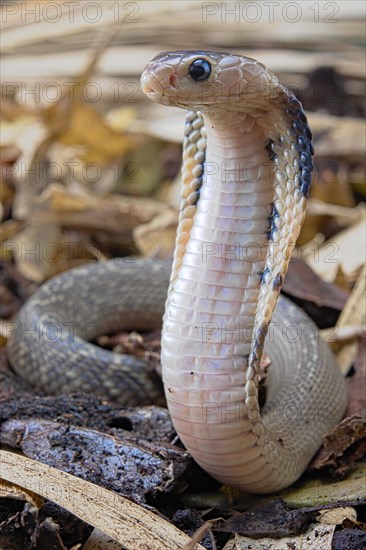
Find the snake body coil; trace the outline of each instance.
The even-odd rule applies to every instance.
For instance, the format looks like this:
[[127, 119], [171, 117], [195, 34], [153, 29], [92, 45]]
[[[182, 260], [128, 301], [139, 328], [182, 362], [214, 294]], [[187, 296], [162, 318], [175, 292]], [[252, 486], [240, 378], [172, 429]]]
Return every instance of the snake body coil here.
[[[342, 417], [346, 401], [344, 382], [327, 347], [321, 341], [314, 325], [296, 306], [278, 296], [303, 219], [312, 173], [311, 134], [300, 103], [263, 65], [250, 58], [222, 53], [180, 51], [162, 54], [149, 63], [142, 76], [142, 88], [152, 100], [188, 109], [183, 150], [183, 191], [176, 245], [164, 318], [162, 341], [163, 380], [170, 413], [180, 438], [199, 464], [220, 481], [253, 492], [272, 492], [290, 484], [298, 478], [321, 443], [322, 436]], [[81, 389], [126, 403], [147, 402], [157, 397], [157, 386], [141, 360], [134, 363], [131, 357], [116, 355], [86, 344], [84, 340], [121, 328], [149, 329], [160, 323], [170, 268], [166, 263], [146, 260], [131, 264], [108, 262], [71, 271], [47, 283], [21, 311], [9, 349], [11, 361], [16, 369], [44, 391], [51, 393]], [[266, 402], [261, 412], [258, 401], [258, 376], [263, 347], [270, 357]]]

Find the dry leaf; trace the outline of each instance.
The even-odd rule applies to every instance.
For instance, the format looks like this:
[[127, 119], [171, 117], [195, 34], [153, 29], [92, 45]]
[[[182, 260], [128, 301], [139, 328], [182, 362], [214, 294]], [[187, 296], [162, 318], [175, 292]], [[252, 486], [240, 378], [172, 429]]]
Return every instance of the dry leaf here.
[[138, 140], [136, 136], [124, 134], [115, 131], [106, 123], [104, 119], [92, 106], [82, 103], [78, 103], [74, 108], [72, 112], [72, 116], [69, 127], [57, 137], [59, 141], [66, 146], [82, 146], [84, 150], [80, 157], [82, 164], [79, 168], [79, 178], [82, 182], [82, 174], [84, 170], [84, 166], [93, 163], [101, 167], [108, 164], [114, 160], [122, 158], [136, 147]]
[[356, 414], [366, 417], [366, 343], [366, 339], [362, 338], [359, 343], [357, 355], [354, 362], [354, 371], [353, 375], [346, 378], [349, 395], [353, 397], [349, 401], [345, 416], [352, 416]]
[[301, 259], [295, 259], [290, 262], [288, 270], [283, 287], [284, 292], [291, 297], [299, 298], [303, 300], [312, 302], [318, 306], [325, 306], [336, 309], [341, 310], [344, 306], [346, 302], [348, 294], [342, 289], [333, 284], [327, 283], [322, 279]]
[[234, 539], [229, 541], [225, 546], [223, 550], [285, 550], [293, 549], [310, 550], [331, 550], [334, 531], [336, 526], [331, 526], [324, 524], [316, 524], [311, 527], [302, 535], [285, 537], [280, 539], [264, 538], [257, 540], [239, 535], [235, 535]]
[[[189, 542], [190, 538], [165, 520], [160, 517], [115, 493], [56, 469], [27, 458], [6, 451], [0, 450], [1, 470], [1, 477], [10, 482], [16, 483], [21, 487], [32, 490], [44, 497], [55, 502], [91, 525], [96, 527], [109, 536], [124, 545], [129, 550], [173, 550]], [[201, 545], [197, 544], [195, 550], [205, 550]]]
[[156, 214], [163, 212], [166, 207], [162, 202], [147, 198], [127, 197], [119, 195], [107, 195], [103, 197], [90, 193], [78, 193], [67, 190], [59, 185], [55, 184], [49, 186], [47, 190], [40, 196], [38, 202], [43, 208], [41, 212], [37, 212], [34, 222], [50, 223], [50, 222], [77, 227], [83, 227], [117, 233], [121, 239], [124, 233], [131, 234], [134, 227], [141, 224], [150, 222]]
[[43, 501], [39, 496], [32, 492], [24, 489], [6, 481], [0, 479], [0, 498], [6, 498], [18, 500], [30, 503], [30, 505], [40, 507]]
[[310, 267], [316, 273], [325, 281], [330, 283], [335, 281], [339, 267], [341, 267], [344, 274], [348, 280], [354, 281], [357, 276], [360, 269], [364, 264], [366, 260], [366, 219], [364, 216], [363, 220], [338, 233], [333, 237], [318, 246], [314, 244], [303, 252], [303, 257]]
[[133, 235], [137, 245], [144, 257], [155, 257], [163, 259], [171, 258], [173, 254], [175, 243], [178, 215], [176, 211], [168, 208], [164, 212], [154, 217], [152, 221], [147, 224], [140, 225], [134, 229]]
[[[337, 322], [337, 327], [342, 328], [351, 325], [356, 325], [365, 328], [366, 324], [365, 295], [366, 297], [366, 266], [364, 265], [360, 273], [357, 281]], [[357, 340], [344, 345], [337, 354], [337, 363], [342, 373], [346, 374], [354, 362], [357, 354], [358, 344]]]
[[[364, 160], [364, 153], [366, 146], [366, 124], [364, 120], [360, 118], [350, 117], [339, 117], [325, 114], [315, 113], [311, 113], [309, 117], [309, 122], [315, 137], [315, 148], [317, 157], [335, 158], [340, 159], [349, 158], [351, 161]], [[329, 201], [335, 204], [340, 204], [339, 202]]]
[[323, 523], [335, 525], [341, 525], [345, 519], [356, 520], [357, 516], [356, 510], [352, 507], [338, 507], [340, 508], [335, 508], [327, 510], [320, 510], [317, 520], [319, 523]]
[[366, 420], [357, 414], [353, 416], [346, 418], [338, 425], [325, 435], [322, 446], [309, 465], [309, 470], [320, 470], [324, 469], [331, 472], [335, 476], [343, 476], [354, 467], [355, 462], [363, 458], [366, 451]]
[[124, 547], [119, 543], [114, 540], [110, 537], [106, 535], [98, 529], [94, 529], [88, 540], [83, 544], [82, 550], [124, 550]]

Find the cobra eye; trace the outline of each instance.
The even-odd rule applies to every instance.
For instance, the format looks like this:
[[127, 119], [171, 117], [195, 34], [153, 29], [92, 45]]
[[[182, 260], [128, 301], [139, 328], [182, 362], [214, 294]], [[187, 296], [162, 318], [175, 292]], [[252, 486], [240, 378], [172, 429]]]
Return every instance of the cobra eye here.
[[211, 66], [209, 62], [203, 59], [196, 59], [191, 65], [189, 69], [189, 74], [193, 80], [198, 81], [203, 81], [207, 80], [210, 75], [211, 71]]

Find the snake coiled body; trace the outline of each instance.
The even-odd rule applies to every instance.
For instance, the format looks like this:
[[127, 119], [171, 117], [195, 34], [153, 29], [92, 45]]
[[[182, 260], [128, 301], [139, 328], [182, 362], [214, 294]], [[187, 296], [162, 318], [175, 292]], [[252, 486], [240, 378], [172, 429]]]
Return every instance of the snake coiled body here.
[[[162, 342], [163, 379], [169, 410], [180, 438], [197, 462], [219, 481], [253, 492], [269, 492], [281, 489], [298, 479], [320, 444], [323, 434], [341, 419], [346, 401], [344, 382], [326, 345], [320, 339], [314, 324], [292, 303], [278, 296], [303, 219], [312, 171], [311, 134], [300, 103], [265, 66], [247, 57], [214, 52], [177, 52], [162, 54], [149, 63], [142, 76], [142, 88], [152, 100], [188, 109], [183, 150], [183, 191], [175, 251], [164, 315]], [[47, 283], [21, 311], [9, 349], [13, 366], [43, 391], [51, 393], [81, 389], [126, 403], [147, 402], [157, 397], [156, 383], [142, 362], [101, 350], [85, 343], [85, 327], [91, 324], [87, 338], [122, 328], [148, 329], [160, 323], [170, 269], [164, 262], [140, 260], [134, 263], [108, 262], [71, 271]], [[270, 357], [266, 401], [261, 411], [258, 401], [258, 376], [263, 347]], [[54, 343], [41, 336], [29, 338], [29, 326], [48, 327], [53, 322], [60, 332]], [[70, 338], [69, 323], [74, 322], [74, 332]]]

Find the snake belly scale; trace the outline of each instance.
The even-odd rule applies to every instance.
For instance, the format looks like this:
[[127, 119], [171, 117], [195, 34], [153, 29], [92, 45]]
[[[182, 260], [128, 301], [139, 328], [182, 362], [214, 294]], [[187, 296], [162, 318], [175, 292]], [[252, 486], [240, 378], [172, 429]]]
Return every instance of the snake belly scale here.
[[[302, 223], [311, 180], [312, 160], [311, 134], [299, 100], [264, 66], [251, 58], [219, 52], [181, 51], [160, 54], [147, 65], [141, 79], [143, 91], [154, 101], [188, 110], [183, 148], [182, 198], [173, 266], [157, 260], [112, 261], [71, 270], [45, 284], [20, 311], [8, 354], [15, 369], [45, 393], [84, 390], [127, 404], [154, 402], [159, 394], [156, 382], [143, 361], [101, 350], [84, 340], [121, 328], [149, 329], [159, 325], [164, 311], [161, 360], [165, 392], [173, 423], [184, 445], [203, 468], [221, 482], [255, 493], [273, 492], [293, 483], [303, 472], [327, 432], [340, 420], [346, 405], [345, 383], [327, 346], [320, 339], [316, 327], [303, 312], [279, 294]], [[263, 348], [270, 357], [265, 406], [261, 409], [258, 402], [258, 377]], [[51, 342], [46, 329], [50, 325], [58, 327], [58, 338]]]

